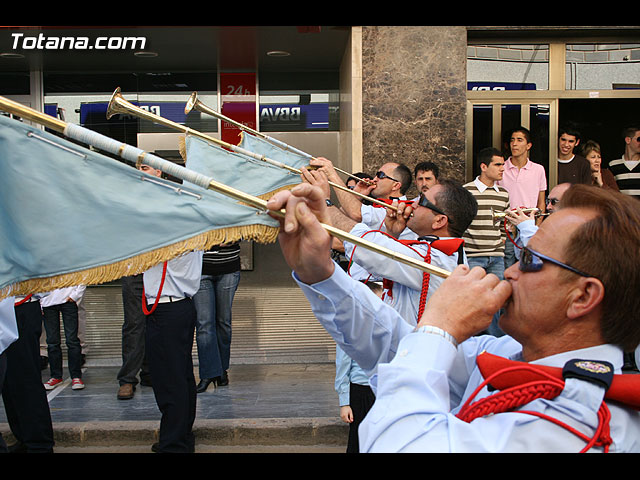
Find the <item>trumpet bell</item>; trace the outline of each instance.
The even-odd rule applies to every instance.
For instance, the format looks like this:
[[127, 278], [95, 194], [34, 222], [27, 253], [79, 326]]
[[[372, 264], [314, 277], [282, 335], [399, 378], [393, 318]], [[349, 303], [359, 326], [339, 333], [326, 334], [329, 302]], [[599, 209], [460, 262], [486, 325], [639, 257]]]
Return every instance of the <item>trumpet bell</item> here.
[[106, 115], [106, 118], [109, 119], [115, 114], [128, 113], [128, 111], [122, 108], [119, 101], [125, 101], [121, 93], [120, 87], [117, 87], [113, 93], [108, 104]]
[[197, 97], [197, 92], [193, 92], [188, 99], [185, 105], [184, 112], [185, 114], [189, 114], [199, 103], [199, 101]]

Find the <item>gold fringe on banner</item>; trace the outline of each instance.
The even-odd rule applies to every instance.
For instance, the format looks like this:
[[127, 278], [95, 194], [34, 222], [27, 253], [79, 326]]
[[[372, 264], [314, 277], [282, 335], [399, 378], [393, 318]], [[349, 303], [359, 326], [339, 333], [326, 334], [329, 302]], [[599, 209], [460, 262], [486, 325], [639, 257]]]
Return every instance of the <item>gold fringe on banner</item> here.
[[40, 278], [29, 279], [0, 289], [0, 300], [10, 296], [25, 295], [48, 292], [60, 288], [81, 285], [96, 285], [106, 283], [127, 276], [139, 274], [157, 265], [193, 250], [206, 250], [217, 245], [243, 240], [252, 240], [262, 243], [274, 243], [277, 239], [279, 228], [265, 225], [250, 225], [230, 227], [209, 231], [179, 242], [131, 257], [114, 263], [69, 273]]

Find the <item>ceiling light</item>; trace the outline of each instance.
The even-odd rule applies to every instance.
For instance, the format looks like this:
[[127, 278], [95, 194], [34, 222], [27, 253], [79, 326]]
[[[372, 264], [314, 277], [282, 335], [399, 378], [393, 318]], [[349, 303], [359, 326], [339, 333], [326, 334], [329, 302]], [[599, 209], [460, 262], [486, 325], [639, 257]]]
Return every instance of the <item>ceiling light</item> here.
[[286, 51], [278, 50], [272, 50], [274, 51], [269, 51], [265, 54], [267, 54], [267, 56], [276, 57], [283, 57], [290, 56], [290, 53]]
[[2, 52], [1, 54], [0, 52], [0, 57], [5, 58], [11, 59], [16, 58], [14, 59], [20, 58], [24, 58], [24, 55], [18, 53], [10, 52]]
[[141, 58], [151, 58], [156, 57], [159, 55], [155, 52], [147, 51], [138, 51], [134, 53], [135, 56]]

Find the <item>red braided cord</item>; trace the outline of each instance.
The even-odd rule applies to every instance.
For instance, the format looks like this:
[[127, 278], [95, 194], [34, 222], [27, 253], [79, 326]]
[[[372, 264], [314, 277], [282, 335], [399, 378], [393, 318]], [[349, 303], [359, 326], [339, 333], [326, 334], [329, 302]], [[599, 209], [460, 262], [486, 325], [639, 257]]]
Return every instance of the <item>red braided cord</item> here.
[[[564, 387], [564, 382], [525, 364], [525, 365], [506, 368], [491, 375], [481, 383], [463, 405], [456, 417], [468, 423], [479, 417], [494, 413], [502, 413], [510, 411], [539, 398], [552, 399], [561, 393]], [[587, 444], [579, 453], [583, 453], [595, 446], [602, 446], [606, 454], [612, 441], [609, 424], [611, 416], [607, 404], [603, 401], [598, 412], [598, 425], [592, 437], [590, 438], [569, 425], [545, 414], [538, 412], [526, 410], [518, 410], [517, 413], [523, 413], [533, 415], [547, 420], [562, 427], [584, 440]], [[527, 383], [507, 388], [490, 396], [471, 403], [477, 395], [491, 380], [499, 375], [518, 370], [527, 370], [534, 371], [547, 379]]]
[[611, 416], [606, 402], [603, 401], [598, 411], [598, 425], [591, 438], [567, 424], [540, 412], [525, 410], [518, 410], [518, 413], [523, 413], [532, 415], [549, 421], [569, 431], [583, 440], [588, 444], [579, 452], [583, 454], [595, 446], [603, 447], [604, 453], [608, 453], [610, 445], [613, 441], [610, 436], [610, 429], [609, 424]]
[[[417, 321], [419, 322], [424, 311], [426, 303], [426, 299], [429, 289], [429, 285], [430, 273], [426, 272], [423, 272], [423, 279], [421, 292], [420, 297], [419, 309], [418, 314]], [[427, 254], [424, 258], [426, 263], [431, 263], [431, 246], [432, 245], [428, 244], [428, 250]]]
[[154, 312], [157, 306], [162, 292], [167, 270], [167, 262], [165, 261], [163, 265], [163, 270], [160, 284], [159, 288], [154, 304], [150, 310], [147, 309], [146, 301], [146, 297], [144, 289], [144, 285], [143, 283], [142, 303], [142, 307], [144, 315], [149, 315]]

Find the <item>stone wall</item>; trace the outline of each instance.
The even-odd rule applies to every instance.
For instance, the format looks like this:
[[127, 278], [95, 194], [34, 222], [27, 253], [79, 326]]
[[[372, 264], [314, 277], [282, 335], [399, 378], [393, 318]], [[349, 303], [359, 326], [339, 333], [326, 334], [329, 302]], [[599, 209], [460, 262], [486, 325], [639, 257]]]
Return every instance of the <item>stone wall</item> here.
[[[379, 166], [388, 161], [401, 162], [412, 168], [421, 161], [434, 161], [440, 166], [441, 176], [464, 181], [465, 167], [466, 66], [467, 39], [465, 26], [364, 26], [362, 30], [362, 90], [363, 170], [373, 174]], [[410, 195], [416, 192], [412, 186]]]

